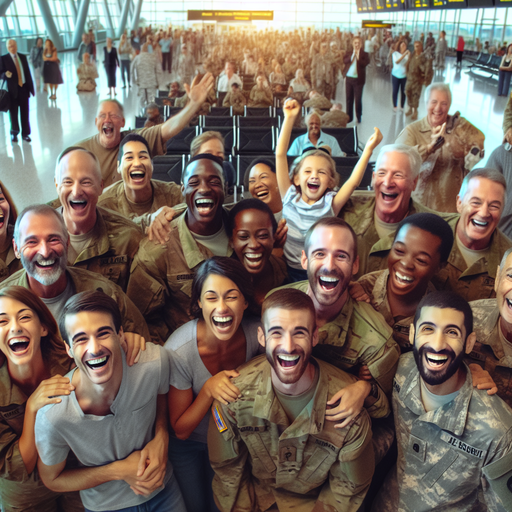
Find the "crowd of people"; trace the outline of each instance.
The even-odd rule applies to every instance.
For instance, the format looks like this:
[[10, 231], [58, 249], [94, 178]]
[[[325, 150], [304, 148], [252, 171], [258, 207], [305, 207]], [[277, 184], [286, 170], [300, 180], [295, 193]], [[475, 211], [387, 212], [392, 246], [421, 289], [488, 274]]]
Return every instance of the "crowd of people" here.
[[[111, 97], [98, 105], [95, 135], [61, 150], [55, 169], [56, 201], [18, 209], [5, 184], [0, 186], [0, 509], [9, 511], [153, 511], [157, 512], [276, 511], [512, 511], [512, 251], [510, 207], [507, 203], [512, 135], [512, 98], [504, 115], [504, 144], [493, 153], [487, 167], [476, 166], [484, 153], [484, 134], [457, 112], [450, 114], [451, 92], [448, 84], [432, 83], [432, 65], [444, 66], [445, 36], [415, 41], [412, 53], [408, 37], [363, 37], [337, 31], [266, 32], [218, 37], [208, 32], [148, 29], [125, 34], [117, 47], [109, 40], [103, 52]], [[221, 134], [213, 129], [195, 137], [179, 183], [153, 180], [153, 157], [164, 154], [169, 141], [218, 98], [237, 109], [247, 104], [271, 104], [280, 97], [283, 114], [274, 160], [255, 156], [243, 177], [250, 197], [227, 205], [226, 192], [233, 179]], [[337, 139], [321, 131], [323, 126], [361, 120], [365, 67], [376, 64], [376, 45], [386, 43], [392, 63], [393, 109], [406, 97], [413, 119], [393, 143], [377, 149], [384, 135], [375, 127], [348, 179], [341, 184], [333, 157], [344, 157]], [[17, 137], [18, 107], [21, 111], [22, 137], [30, 138], [23, 112], [34, 89], [28, 61], [10, 40], [0, 63], [17, 111], [11, 111], [11, 133]], [[118, 66], [125, 86], [136, 82], [150, 121], [144, 128], [126, 131], [123, 105], [114, 98]], [[43, 68], [36, 80], [50, 84], [55, 96], [59, 81], [57, 52], [52, 44], [38, 39], [30, 60]], [[94, 39], [85, 33], [78, 52], [81, 90], [93, 90], [96, 53]], [[183, 108], [165, 121], [152, 101], [163, 77], [175, 72], [180, 78], [169, 86], [169, 99]], [[301, 123], [301, 106], [308, 108], [307, 133], [290, 143], [292, 128]], [[333, 101], [338, 80], [346, 80], [347, 114]], [[357, 190], [373, 154], [372, 191]], [[428, 115], [415, 121], [423, 97]]]

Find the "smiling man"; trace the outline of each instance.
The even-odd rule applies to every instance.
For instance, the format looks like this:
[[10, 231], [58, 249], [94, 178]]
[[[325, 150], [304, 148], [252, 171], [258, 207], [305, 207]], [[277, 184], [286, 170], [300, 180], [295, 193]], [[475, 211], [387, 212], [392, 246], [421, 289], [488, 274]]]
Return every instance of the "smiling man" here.
[[463, 361], [464, 354], [471, 351], [476, 338], [473, 328], [473, 320], [470, 306], [463, 298], [452, 292], [434, 292], [424, 297], [417, 310], [410, 334], [413, 353], [404, 354], [400, 360], [393, 387], [393, 408], [398, 447], [398, 459], [396, 467], [390, 472], [373, 507], [374, 512], [421, 512], [440, 511], [475, 512], [511, 510], [512, 448], [512, 411], [498, 396], [489, 396], [485, 391], [474, 388], [470, 371]]
[[103, 189], [103, 182], [97, 158], [90, 151], [77, 147], [72, 147], [65, 150], [59, 157], [55, 174], [55, 183], [61, 205], [61, 210], [70, 238], [68, 253], [68, 261], [70, 265], [90, 270], [98, 273], [117, 284], [126, 292], [131, 263], [142, 237], [142, 232], [133, 222], [114, 212], [97, 206], [98, 199]]
[[373, 174], [372, 181], [374, 192], [355, 192], [342, 209], [339, 216], [352, 226], [358, 239], [359, 269], [356, 275], [359, 277], [370, 272], [387, 268], [387, 256], [392, 245], [395, 232], [399, 223], [406, 217], [415, 213], [424, 212], [436, 213], [413, 200], [411, 196], [416, 186], [421, 164], [421, 158], [416, 149], [410, 147], [403, 144], [395, 144], [382, 147], [377, 158]]
[[222, 162], [219, 158], [208, 154], [198, 154], [190, 160], [182, 176], [182, 187], [187, 207], [185, 211], [172, 220], [170, 233], [166, 245], [158, 245], [148, 239], [142, 240], [139, 250], [132, 266], [128, 294], [146, 319], [153, 341], [163, 344], [174, 330], [191, 319], [189, 309], [192, 282], [196, 268], [205, 260], [213, 256], [230, 256], [232, 252], [224, 225], [225, 215], [222, 205], [224, 201], [224, 182]]
[[262, 308], [263, 327], [258, 327], [258, 340], [266, 353], [238, 368], [240, 375], [232, 380], [240, 391], [240, 398], [226, 406], [214, 400], [208, 438], [210, 461], [215, 472], [213, 487], [216, 502], [221, 511], [244, 510], [357, 511], [369, 487], [374, 469], [374, 457], [371, 439], [371, 427], [368, 415], [364, 410], [345, 426], [339, 429], [326, 419], [325, 403], [338, 391], [354, 382], [355, 378], [311, 356], [313, 347], [318, 343], [314, 304], [311, 299], [301, 291], [292, 289], [280, 289], [265, 299]]
[[[37, 412], [35, 429], [36, 443], [40, 457], [38, 467], [41, 478], [47, 487], [58, 492], [79, 491], [86, 511], [135, 511], [141, 504], [147, 512], [186, 512], [182, 497], [167, 457], [168, 434], [167, 429], [167, 394], [169, 387], [170, 364], [166, 351], [161, 347], [150, 343], [136, 365], [128, 367], [121, 346], [123, 335], [120, 312], [114, 300], [103, 293], [95, 291], [77, 294], [68, 301], [63, 309], [59, 324], [69, 355], [74, 361], [77, 367], [67, 374], [75, 389], [55, 407], [44, 407]], [[68, 469], [65, 464], [71, 450], [80, 463], [80, 469]]]
[[[116, 161], [120, 142], [128, 132], [122, 130], [126, 123], [123, 105], [116, 100], [110, 99], [100, 102], [95, 122], [98, 134], [75, 144], [89, 150], [96, 155], [99, 161], [103, 180], [106, 186], [110, 186], [114, 182], [119, 180], [119, 176], [116, 172]], [[177, 115], [170, 118], [162, 124], [153, 127], [136, 130], [137, 133], [145, 137], [151, 149], [151, 157], [165, 153], [166, 142], [181, 131], [189, 122], [204, 102], [214, 83], [214, 79], [211, 73], [206, 73], [201, 80], [194, 79], [191, 85], [184, 84], [189, 100], [187, 104]]]
[[512, 408], [512, 249], [507, 249], [498, 268], [495, 284], [496, 298], [474, 301], [470, 303], [474, 317], [474, 329], [478, 340], [468, 357], [468, 363], [476, 363], [489, 372], [496, 384], [498, 395]]
[[431, 280], [437, 290], [453, 290], [469, 301], [495, 297], [495, 286], [496, 270], [506, 250], [512, 246], [512, 242], [497, 227], [505, 205], [506, 197], [506, 181], [499, 171], [488, 168], [474, 169], [465, 177], [457, 198], [457, 214], [445, 218], [454, 232], [455, 240], [447, 265]]
[[183, 202], [181, 188], [177, 183], [152, 180], [153, 167], [149, 145], [145, 138], [140, 135], [134, 133], [128, 135], [121, 141], [119, 149], [117, 170], [123, 180], [114, 184], [104, 190], [98, 201], [99, 206], [115, 211], [139, 225], [144, 232], [158, 215], [165, 216], [171, 213], [172, 207]]

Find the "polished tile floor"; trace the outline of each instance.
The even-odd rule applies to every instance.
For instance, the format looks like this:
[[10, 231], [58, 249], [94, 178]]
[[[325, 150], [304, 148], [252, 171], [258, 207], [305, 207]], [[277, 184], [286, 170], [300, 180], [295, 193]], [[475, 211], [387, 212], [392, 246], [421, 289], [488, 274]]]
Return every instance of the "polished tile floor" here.
[[[74, 52], [60, 54], [64, 84], [59, 87], [56, 101], [49, 100], [47, 93], [39, 92], [30, 101], [30, 119], [32, 131], [32, 143], [21, 142], [17, 144], [11, 143], [9, 117], [7, 113], [0, 116], [0, 179], [6, 184], [19, 210], [32, 203], [46, 202], [56, 197], [53, 175], [57, 156], [63, 149], [84, 138], [96, 134], [94, 121], [98, 102], [107, 98], [107, 85], [105, 73], [100, 63], [98, 85], [95, 93], [76, 93], [77, 82], [75, 56]], [[478, 76], [468, 71], [468, 62], [461, 71], [454, 68], [454, 59], [448, 58], [445, 72], [435, 76], [433, 80], [447, 82], [451, 86], [453, 98], [451, 113], [459, 110], [463, 116], [483, 131], [486, 135], [484, 163], [492, 151], [502, 142], [501, 124], [507, 98], [497, 96], [497, 80]], [[392, 109], [390, 78], [370, 69], [364, 90], [362, 123], [358, 127], [359, 139], [364, 142], [372, 132], [374, 126], [378, 126], [385, 136], [382, 144], [392, 143], [409, 120], [402, 112], [394, 113]], [[117, 99], [125, 105], [126, 127], [134, 126], [134, 118], [139, 109], [139, 103], [136, 86], [126, 90], [118, 87]], [[341, 81], [337, 91], [337, 98], [344, 104], [345, 92]], [[419, 114], [420, 118], [425, 115], [425, 107], [420, 103]], [[99, 46], [98, 55], [103, 51]], [[122, 85], [118, 76], [118, 86]]]

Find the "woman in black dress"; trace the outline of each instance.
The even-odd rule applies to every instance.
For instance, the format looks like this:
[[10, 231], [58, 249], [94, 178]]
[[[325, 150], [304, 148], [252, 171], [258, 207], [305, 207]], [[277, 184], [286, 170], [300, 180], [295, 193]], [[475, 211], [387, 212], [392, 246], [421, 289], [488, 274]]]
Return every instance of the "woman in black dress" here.
[[112, 95], [112, 93], [116, 96], [116, 75], [117, 67], [119, 67], [119, 63], [117, 51], [112, 42], [112, 38], [107, 38], [106, 45], [104, 48], [104, 63], [107, 76], [108, 85], [109, 89], [109, 94]]
[[57, 50], [53, 43], [49, 38], [45, 42], [43, 54], [43, 79], [45, 84], [49, 84], [51, 94], [50, 99], [56, 100], [56, 92], [59, 84], [63, 83], [62, 75], [60, 70], [59, 61], [57, 54]]

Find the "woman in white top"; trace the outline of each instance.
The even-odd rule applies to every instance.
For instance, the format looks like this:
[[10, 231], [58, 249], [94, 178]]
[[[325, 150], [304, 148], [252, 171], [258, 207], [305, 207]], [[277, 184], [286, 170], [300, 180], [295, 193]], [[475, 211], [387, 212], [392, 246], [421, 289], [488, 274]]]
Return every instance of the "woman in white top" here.
[[397, 102], [399, 89], [401, 89], [401, 103], [400, 108], [403, 109], [404, 107], [406, 97], [405, 90], [407, 71], [406, 66], [410, 56], [410, 52], [407, 48], [407, 43], [404, 41], [399, 42], [398, 51], [394, 51], [392, 55], [393, 66], [392, 69], [392, 80], [393, 90], [392, 94], [393, 102], [393, 109], [396, 113], [398, 109]]
[[293, 89], [293, 93], [305, 93], [310, 89], [310, 85], [308, 81], [304, 78], [304, 74], [302, 68], [298, 68], [295, 75], [295, 78], [291, 80], [290, 85]]

